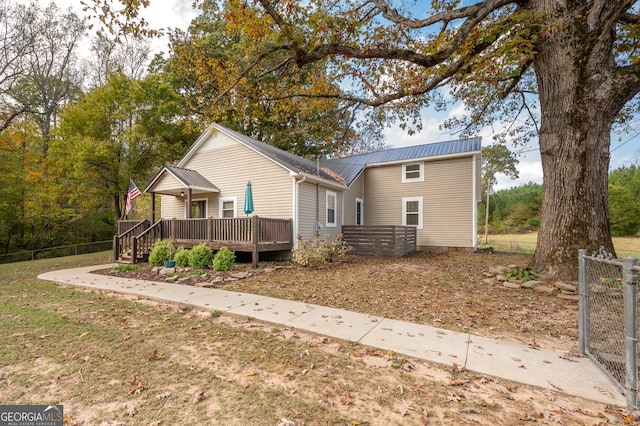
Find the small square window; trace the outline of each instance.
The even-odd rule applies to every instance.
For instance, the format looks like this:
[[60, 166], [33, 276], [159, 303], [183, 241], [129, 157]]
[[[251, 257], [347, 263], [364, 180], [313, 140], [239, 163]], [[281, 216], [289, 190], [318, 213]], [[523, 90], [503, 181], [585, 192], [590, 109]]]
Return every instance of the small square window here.
[[402, 182], [410, 182], [423, 181], [424, 179], [423, 173], [424, 171], [423, 163], [415, 163], [411, 164], [406, 164], [402, 166]]

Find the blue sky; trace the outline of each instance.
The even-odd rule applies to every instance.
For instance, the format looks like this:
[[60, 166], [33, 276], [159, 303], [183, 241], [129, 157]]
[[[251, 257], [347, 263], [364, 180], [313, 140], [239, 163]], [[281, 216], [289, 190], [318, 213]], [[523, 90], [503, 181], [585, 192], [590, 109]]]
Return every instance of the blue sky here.
[[[457, 135], [439, 129], [446, 119], [463, 113], [463, 106], [459, 104], [445, 111], [426, 110], [422, 115], [423, 129], [419, 134], [409, 135], [397, 126], [385, 129], [386, 142], [393, 147], [401, 147], [457, 139]], [[151, 0], [149, 8], [143, 10], [142, 15], [150, 24], [154, 28], [178, 27], [186, 29], [192, 19], [196, 17], [196, 13], [192, 8], [192, 0]], [[611, 170], [626, 165], [640, 163], [640, 119], [637, 119], [627, 127], [628, 132], [617, 134], [612, 131], [611, 144]], [[520, 177], [516, 180], [512, 180], [504, 176], [498, 176], [498, 183], [495, 189], [505, 189], [531, 182], [542, 183], [542, 171], [537, 141], [532, 141], [525, 147], [508, 147], [513, 150], [520, 152], [518, 168]], [[78, 14], [82, 15], [81, 7], [78, 0], [53, 0], [60, 8], [65, 9], [72, 7]], [[492, 128], [486, 128], [478, 134], [483, 137], [483, 146], [492, 144]], [[153, 44], [155, 52], [167, 51], [166, 40], [158, 40]], [[43, 6], [49, 4], [50, 0], [36, 0]]]

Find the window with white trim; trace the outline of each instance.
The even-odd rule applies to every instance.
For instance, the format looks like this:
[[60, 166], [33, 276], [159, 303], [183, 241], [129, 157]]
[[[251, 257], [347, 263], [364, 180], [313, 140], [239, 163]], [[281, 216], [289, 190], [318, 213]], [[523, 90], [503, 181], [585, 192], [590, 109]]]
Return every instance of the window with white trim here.
[[413, 163], [409, 164], [402, 164], [402, 183], [413, 182], [420, 182], [424, 181], [424, 163]]
[[232, 218], [236, 217], [236, 213], [237, 197], [221, 197], [219, 201], [219, 218]]
[[422, 229], [423, 225], [423, 197], [403, 197], [402, 202], [403, 225], [415, 226], [419, 229]]
[[358, 198], [356, 198], [355, 215], [355, 224], [358, 225], [363, 225], [363, 200]]
[[337, 222], [336, 218], [337, 194], [334, 192], [330, 191], [326, 191], [326, 227], [337, 227]]

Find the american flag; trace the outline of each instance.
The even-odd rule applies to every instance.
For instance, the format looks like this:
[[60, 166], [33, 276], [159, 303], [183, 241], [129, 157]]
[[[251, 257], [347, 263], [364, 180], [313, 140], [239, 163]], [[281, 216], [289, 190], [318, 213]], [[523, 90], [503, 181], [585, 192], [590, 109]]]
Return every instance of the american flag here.
[[129, 213], [131, 209], [133, 200], [142, 194], [140, 192], [139, 190], [135, 184], [132, 179], [130, 179], [130, 183], [127, 195], [125, 209], [125, 215], [129, 214]]

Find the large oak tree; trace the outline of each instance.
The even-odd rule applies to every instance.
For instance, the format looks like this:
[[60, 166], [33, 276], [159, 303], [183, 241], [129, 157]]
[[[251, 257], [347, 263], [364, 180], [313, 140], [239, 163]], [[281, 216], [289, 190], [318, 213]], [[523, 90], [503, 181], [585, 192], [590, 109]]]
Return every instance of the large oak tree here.
[[[541, 222], [534, 265], [546, 278], [576, 278], [576, 257], [578, 248], [596, 249], [601, 245], [613, 253], [607, 199], [610, 133], [615, 120], [622, 115], [637, 111], [636, 95], [640, 89], [640, 62], [638, 56], [640, 25], [637, 2], [633, 0], [493, 0], [462, 2], [455, 0], [432, 0], [430, 7], [420, 1], [350, 0], [312, 0], [305, 2], [290, 0], [230, 0], [226, 19], [258, 41], [267, 37], [272, 43], [254, 57], [253, 65], [268, 60], [274, 55], [286, 54], [274, 71], [286, 67], [296, 69], [324, 62], [339, 90], [324, 95], [373, 107], [372, 119], [398, 120], [410, 130], [419, 130], [419, 113], [424, 106], [445, 101], [438, 89], [447, 88], [455, 100], [464, 100], [470, 114], [457, 121], [471, 130], [495, 120], [512, 120], [502, 136], [509, 139], [520, 130], [539, 138], [544, 180]], [[141, 1], [125, 2], [128, 9], [135, 9]], [[539, 112], [532, 111], [532, 98], [538, 99]], [[290, 95], [311, 96], [319, 92], [309, 91]], [[135, 17], [137, 13], [125, 11], [124, 17]]]

